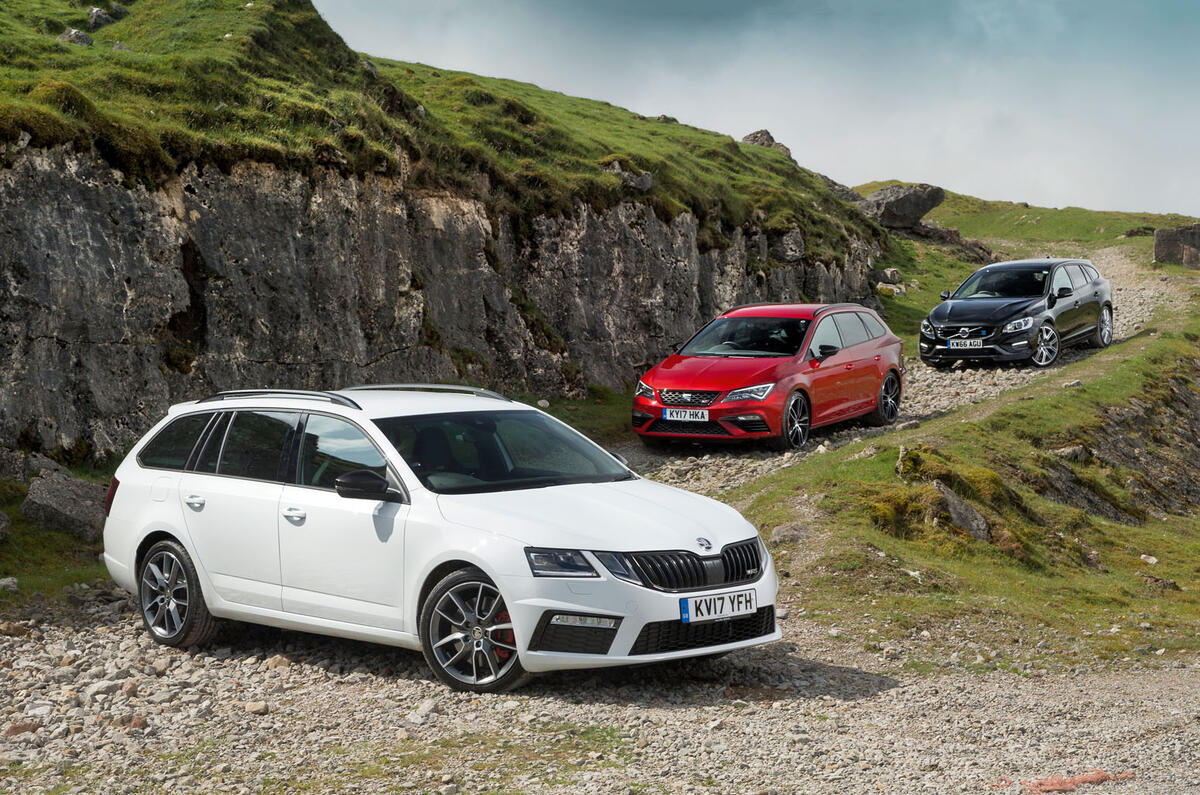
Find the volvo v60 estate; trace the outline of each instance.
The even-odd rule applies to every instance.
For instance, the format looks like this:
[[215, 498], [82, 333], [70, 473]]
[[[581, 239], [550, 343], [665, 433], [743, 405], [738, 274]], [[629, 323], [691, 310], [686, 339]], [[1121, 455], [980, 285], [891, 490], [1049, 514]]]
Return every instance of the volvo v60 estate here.
[[952, 293], [942, 292], [942, 299], [920, 326], [919, 355], [925, 363], [935, 368], [948, 367], [960, 360], [1021, 361], [1044, 367], [1054, 364], [1063, 348], [1080, 342], [1103, 348], [1112, 341], [1114, 326], [1110, 284], [1088, 260], [1039, 259], [996, 263], [977, 270]]
[[177, 647], [211, 640], [219, 619], [234, 619], [421, 650], [436, 676], [452, 688], [487, 692], [518, 686], [530, 672], [628, 664], [718, 654], [779, 639], [774, 614], [777, 581], [771, 558], [754, 527], [732, 508], [711, 499], [640, 478], [615, 457], [566, 425], [535, 409], [484, 390], [436, 385], [396, 385], [325, 392], [258, 390], [227, 392], [176, 406], [131, 450], [110, 483], [103, 558], [115, 582], [137, 595], [145, 628], [156, 641]]
[[632, 427], [650, 447], [672, 439], [716, 441], [763, 440], [779, 451], [798, 449], [806, 443], [811, 428], [865, 415], [875, 424], [890, 424], [898, 418], [903, 385], [903, 343], [874, 311], [856, 304], [761, 304], [734, 308], [717, 317], [638, 381], [632, 407]]

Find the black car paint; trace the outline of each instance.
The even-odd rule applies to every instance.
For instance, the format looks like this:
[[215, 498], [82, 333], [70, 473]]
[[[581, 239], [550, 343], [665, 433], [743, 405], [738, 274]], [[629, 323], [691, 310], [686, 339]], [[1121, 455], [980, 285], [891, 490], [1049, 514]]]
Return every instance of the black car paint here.
[[[1088, 260], [1059, 260], [1028, 260], [991, 264], [983, 269], [1049, 267], [1043, 295], [1037, 297], [945, 299], [930, 312], [926, 320], [936, 330], [932, 336], [922, 328], [918, 345], [920, 357], [927, 363], [945, 364], [960, 360], [1023, 361], [1031, 358], [1036, 347], [1037, 335], [1044, 324], [1051, 323], [1059, 333], [1061, 348], [1083, 341], [1095, 331], [1102, 307], [1111, 305], [1111, 285]], [[1086, 280], [1088, 270], [1083, 267], [1084, 283], [1061, 296], [1049, 294], [1057, 271], [1070, 265], [1085, 265], [1097, 273], [1095, 280]], [[952, 350], [948, 348], [949, 338], [967, 338], [978, 336], [984, 345], [976, 349]], [[1030, 329], [1005, 334], [1001, 331], [1005, 324], [1024, 317], [1035, 319]], [[947, 329], [955, 330], [952, 334], [939, 333]], [[961, 329], [969, 329], [964, 336]]]

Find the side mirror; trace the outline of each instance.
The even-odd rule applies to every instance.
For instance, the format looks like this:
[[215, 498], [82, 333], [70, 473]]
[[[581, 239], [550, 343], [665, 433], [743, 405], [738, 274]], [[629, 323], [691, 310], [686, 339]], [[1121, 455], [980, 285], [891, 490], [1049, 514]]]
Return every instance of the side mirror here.
[[949, 299], [952, 293], [948, 290], [943, 290], [940, 294], [940, 299], [944, 301]]
[[821, 344], [818, 348], [818, 359], [824, 359], [836, 354], [842, 349], [837, 346], [826, 344]]
[[629, 464], [628, 460], [622, 455], [616, 452], [611, 450], [606, 451], [615, 459], [624, 466], [628, 468]]
[[1073, 288], [1067, 287], [1062, 287], [1057, 290], [1056, 294], [1056, 298], [1060, 299], [1070, 297], [1074, 292]]
[[386, 479], [372, 470], [354, 470], [339, 476], [335, 481], [335, 490], [340, 497], [354, 499], [386, 500], [389, 495], [389, 487]]

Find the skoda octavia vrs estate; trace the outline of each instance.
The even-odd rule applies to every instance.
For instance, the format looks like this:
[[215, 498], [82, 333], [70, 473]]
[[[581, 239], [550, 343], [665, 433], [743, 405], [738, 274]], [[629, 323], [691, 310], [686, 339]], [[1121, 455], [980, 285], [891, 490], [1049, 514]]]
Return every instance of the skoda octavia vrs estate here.
[[898, 418], [903, 384], [902, 342], [874, 311], [856, 304], [762, 304], [734, 308], [713, 320], [638, 381], [632, 408], [632, 427], [650, 447], [671, 439], [718, 441], [764, 440], [779, 450], [799, 449], [806, 443], [811, 428], [866, 415], [874, 424], [890, 424]]
[[774, 614], [777, 580], [771, 559], [755, 528], [732, 508], [704, 497], [639, 478], [615, 457], [564, 424], [537, 410], [484, 390], [436, 385], [395, 385], [324, 392], [261, 390], [227, 392], [176, 406], [129, 452], [110, 485], [103, 557], [116, 583], [136, 594], [146, 630], [164, 645], [187, 646], [207, 642], [222, 617], [421, 650], [438, 679], [457, 690], [492, 691], [515, 687], [531, 672], [640, 663], [722, 653], [779, 639]]
[[932, 310], [920, 327], [919, 353], [925, 364], [937, 368], [950, 367], [958, 360], [1021, 361], [1044, 367], [1054, 364], [1063, 348], [1080, 342], [1103, 348], [1112, 341], [1114, 325], [1110, 283], [1087, 260], [1059, 260], [1047, 259], [996, 263], [977, 270], [952, 293], [945, 291], [940, 295], [943, 301]]

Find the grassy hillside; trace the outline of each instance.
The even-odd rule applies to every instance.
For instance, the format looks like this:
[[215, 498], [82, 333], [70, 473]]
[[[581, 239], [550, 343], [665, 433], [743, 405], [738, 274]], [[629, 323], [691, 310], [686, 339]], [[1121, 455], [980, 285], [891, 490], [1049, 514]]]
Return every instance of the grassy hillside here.
[[[650, 119], [601, 102], [573, 98], [524, 84], [380, 60], [369, 65], [334, 33], [307, 0], [130, 0], [128, 16], [94, 33], [95, 45], [86, 47], [55, 41], [65, 28], [87, 29], [88, 0], [6, 0], [0, 7], [0, 142], [13, 142], [28, 132], [35, 147], [67, 143], [94, 148], [132, 179], [155, 185], [191, 162], [229, 167], [248, 158], [300, 170], [331, 166], [350, 174], [397, 173], [403, 151], [412, 163], [412, 181], [419, 186], [446, 188], [486, 200], [492, 210], [526, 218], [539, 213], [570, 213], [576, 198], [602, 209], [630, 196], [647, 201], [664, 220], [689, 210], [702, 221], [702, 246], [721, 246], [734, 226], [756, 218], [769, 229], [803, 228], [813, 259], [833, 258], [851, 232], [882, 239], [882, 231], [831, 195], [821, 179], [795, 166], [776, 150], [740, 144], [728, 136], [693, 128], [668, 119]], [[611, 163], [652, 173], [655, 185], [644, 194], [624, 185], [620, 176], [605, 169]]]
[[[927, 220], [944, 227], [958, 228], [965, 237], [1030, 243], [1059, 242], [1095, 243], [1115, 240], [1132, 231], [1197, 223], [1197, 219], [1182, 215], [1090, 210], [1076, 207], [1050, 208], [1032, 206], [1022, 202], [992, 201], [947, 191], [945, 201], [926, 216]], [[860, 185], [854, 189], [864, 196], [889, 185], [906, 184], [896, 180], [887, 180]]]

